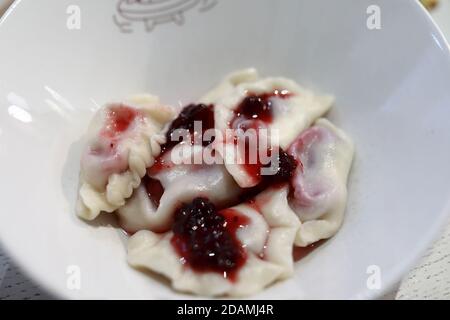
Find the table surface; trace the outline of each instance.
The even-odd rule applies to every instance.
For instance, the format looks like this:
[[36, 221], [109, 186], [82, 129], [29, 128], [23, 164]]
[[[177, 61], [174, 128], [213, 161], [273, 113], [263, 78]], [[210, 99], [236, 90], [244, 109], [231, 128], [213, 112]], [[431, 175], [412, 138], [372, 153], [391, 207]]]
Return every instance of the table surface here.
[[[400, 285], [391, 292], [382, 298], [385, 299], [450, 299], [450, 224], [444, 229], [442, 234], [426, 253], [419, 264], [404, 278]], [[4, 252], [0, 246], [0, 300], [5, 299], [52, 299], [51, 295], [43, 290], [25, 275], [20, 269]], [[446, 36], [450, 39], [450, 0], [441, 0], [439, 7], [432, 12], [433, 17]], [[13, 0], [0, 0], [0, 16], [12, 1]]]

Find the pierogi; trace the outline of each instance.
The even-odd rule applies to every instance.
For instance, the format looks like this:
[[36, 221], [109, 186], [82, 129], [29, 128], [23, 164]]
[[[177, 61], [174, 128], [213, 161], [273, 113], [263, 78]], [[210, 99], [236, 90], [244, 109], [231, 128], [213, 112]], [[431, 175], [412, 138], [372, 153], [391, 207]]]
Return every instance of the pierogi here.
[[164, 138], [160, 133], [162, 126], [174, 117], [174, 109], [160, 104], [158, 98], [151, 96], [140, 96], [132, 98], [129, 102], [110, 104], [99, 110], [94, 117], [88, 130], [88, 142], [81, 156], [79, 195], [77, 205], [77, 215], [87, 220], [93, 220], [102, 212], [113, 212], [125, 204], [125, 200], [131, 196], [134, 188], [139, 186], [141, 178], [145, 175], [147, 167], [153, 164], [154, 158], [160, 151], [160, 143], [164, 142]]
[[87, 145], [81, 157], [80, 182], [77, 213], [82, 219], [93, 220], [102, 212], [113, 213], [128, 236], [128, 263], [140, 271], [144, 269], [166, 276], [175, 290], [203, 296], [229, 296], [242, 297], [257, 293], [275, 282], [289, 278], [294, 272], [295, 248], [314, 246], [318, 241], [332, 237], [343, 223], [347, 197], [347, 181], [354, 153], [353, 143], [345, 133], [323, 117], [333, 105], [334, 97], [327, 95], [318, 95], [289, 79], [278, 77], [260, 78], [255, 69], [246, 69], [228, 75], [220, 84], [194, 103], [178, 110], [162, 104], [154, 96], [142, 96], [127, 102], [107, 105], [96, 113], [89, 128]]

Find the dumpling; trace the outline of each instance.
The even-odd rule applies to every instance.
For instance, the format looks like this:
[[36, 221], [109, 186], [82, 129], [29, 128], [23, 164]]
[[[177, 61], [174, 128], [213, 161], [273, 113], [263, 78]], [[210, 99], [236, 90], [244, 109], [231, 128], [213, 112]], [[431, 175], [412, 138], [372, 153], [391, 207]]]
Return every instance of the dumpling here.
[[88, 143], [82, 154], [81, 162], [79, 195], [77, 203], [77, 215], [87, 220], [94, 220], [102, 211], [112, 212], [125, 204], [125, 199], [131, 196], [133, 189], [140, 185], [141, 178], [146, 174], [146, 169], [160, 152], [160, 144], [164, 142], [164, 136], [158, 134], [164, 125], [173, 118], [175, 112], [172, 108], [161, 105], [156, 97], [148, 96], [140, 96], [135, 98], [129, 103], [119, 103], [107, 105], [98, 111], [91, 123], [88, 132]]
[[[238, 185], [221, 164], [220, 156], [212, 157], [212, 162], [206, 161], [206, 154], [211, 154], [215, 151], [210, 147], [214, 137], [204, 140], [205, 136], [204, 132], [209, 129], [214, 129], [214, 105], [192, 104], [183, 108], [175, 119], [164, 129], [165, 143], [161, 146], [162, 150], [155, 162], [147, 171], [147, 177], [126, 205], [118, 210], [122, 227], [131, 233], [141, 229], [146, 229], [156, 232], [162, 232], [170, 230], [174, 212], [183, 203], [192, 201], [195, 197], [206, 197], [220, 208], [226, 207], [236, 203], [237, 197], [241, 191]], [[201, 124], [201, 128], [196, 128], [197, 124]], [[183, 138], [181, 142], [178, 138]]]
[[[215, 115], [216, 129], [222, 132], [221, 139], [217, 139], [214, 143], [216, 149], [225, 160], [225, 166], [241, 188], [253, 187], [260, 182], [260, 174], [245, 164], [259, 164], [260, 156], [269, 161], [270, 153], [262, 154], [272, 147], [279, 147], [285, 150], [292, 143], [297, 135], [307, 128], [318, 118], [329, 110], [334, 100], [332, 96], [318, 96], [289, 79], [274, 77], [260, 79], [255, 69], [247, 69], [228, 76], [223, 83], [202, 98], [202, 102], [215, 104]], [[255, 142], [259, 147], [259, 154], [254, 157], [255, 161], [250, 160], [246, 154], [249, 149], [244, 134], [248, 136], [254, 135]], [[232, 128], [234, 132], [227, 130]], [[235, 143], [239, 141], [244, 143]]]
[[219, 211], [207, 199], [197, 198], [177, 211], [172, 230], [162, 234], [149, 231], [139, 231], [128, 240], [128, 261], [130, 265], [139, 269], [144, 268], [163, 275], [170, 279], [175, 290], [207, 296], [244, 296], [256, 293], [275, 281], [289, 277], [293, 272], [293, 259], [292, 250], [294, 241], [300, 222], [287, 203], [288, 187], [284, 186], [268, 189], [256, 197], [254, 201]]
[[354, 151], [353, 143], [345, 133], [325, 119], [318, 119], [313, 126], [302, 133], [289, 148], [288, 153], [300, 163], [295, 172], [291, 182], [293, 190], [289, 198], [290, 205], [302, 222], [295, 241], [297, 246], [306, 246], [319, 240], [329, 238], [337, 232], [342, 223], [347, 200], [347, 180], [353, 157]]
[[[201, 153], [205, 150], [204, 146], [179, 144], [161, 156], [153, 166], [148, 169], [148, 175], [126, 204], [117, 211], [120, 218], [121, 226], [130, 233], [145, 229], [160, 232], [169, 230], [173, 219], [173, 214], [180, 205], [191, 201], [197, 197], [206, 197], [217, 206], [222, 208], [236, 202], [238, 196], [242, 191], [222, 164], [194, 164], [193, 159], [196, 153]], [[180, 157], [174, 164], [173, 160], [177, 154], [187, 158]]]
[[[215, 116], [216, 128], [220, 130], [242, 126], [245, 121], [256, 121], [261, 125], [265, 123], [269, 129], [277, 129], [279, 133], [279, 146], [286, 149], [299, 133], [308, 127], [318, 118], [329, 110], [334, 101], [333, 97], [328, 95], [322, 96], [316, 95], [311, 91], [301, 86], [292, 80], [280, 77], [270, 77], [261, 79], [255, 69], [250, 68], [235, 72], [225, 78], [223, 82], [199, 100], [203, 103], [215, 105]], [[246, 109], [242, 105], [246, 99], [255, 104], [250, 106], [249, 114], [245, 114]], [[244, 110], [238, 110], [240, 105]], [[264, 114], [258, 113], [260, 109]]]

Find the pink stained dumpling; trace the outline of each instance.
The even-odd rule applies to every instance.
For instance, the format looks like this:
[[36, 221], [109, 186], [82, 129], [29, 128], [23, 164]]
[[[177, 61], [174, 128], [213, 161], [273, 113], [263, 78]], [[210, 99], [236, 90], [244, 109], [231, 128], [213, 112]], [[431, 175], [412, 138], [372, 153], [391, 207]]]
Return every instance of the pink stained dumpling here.
[[347, 198], [347, 179], [353, 157], [353, 143], [342, 131], [325, 119], [319, 119], [315, 124], [297, 137], [288, 150], [289, 154], [302, 164], [297, 167], [291, 180], [291, 191], [289, 197], [289, 204], [302, 222], [295, 245], [306, 246], [319, 240], [328, 238], [334, 235], [342, 224]]
[[142, 116], [138, 110], [122, 104], [114, 104], [107, 107], [105, 111], [103, 126], [96, 138], [91, 141], [82, 156], [81, 167], [90, 184], [98, 189], [102, 189], [106, 184], [109, 176], [114, 173], [120, 173], [124, 171], [128, 168], [128, 164], [127, 153], [121, 147], [121, 141], [126, 137], [130, 135], [136, 121], [142, 121]]
[[[288, 153], [302, 164], [298, 166], [291, 180], [292, 190], [290, 196], [290, 203], [302, 220], [312, 220], [318, 218], [327, 212], [335, 203], [342, 192], [340, 189], [342, 185], [339, 180], [340, 167], [338, 157], [342, 148], [339, 147], [345, 143], [338, 134], [326, 126], [320, 125], [314, 125], [303, 132], [292, 144], [288, 150]], [[343, 172], [345, 178], [347, 173]]]

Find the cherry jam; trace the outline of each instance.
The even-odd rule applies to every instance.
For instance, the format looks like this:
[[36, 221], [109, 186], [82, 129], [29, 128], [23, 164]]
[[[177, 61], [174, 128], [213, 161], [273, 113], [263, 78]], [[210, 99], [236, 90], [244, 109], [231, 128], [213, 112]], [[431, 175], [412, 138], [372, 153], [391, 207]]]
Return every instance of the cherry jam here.
[[164, 188], [159, 180], [155, 179], [152, 178], [147, 175], [145, 175], [142, 180], [143, 183], [146, 189], [148, 197], [155, 207], [155, 208], [159, 208], [160, 200], [164, 192]]
[[124, 132], [129, 128], [131, 124], [139, 114], [137, 110], [122, 104], [118, 105], [115, 105], [108, 108], [106, 118], [106, 124], [101, 133], [102, 135], [107, 137], [112, 138]]
[[[177, 118], [172, 121], [166, 134], [166, 143], [161, 146], [161, 153], [155, 160], [154, 165], [147, 170], [148, 174], [155, 174], [158, 172], [171, 167], [171, 163], [166, 163], [165, 158], [165, 153], [172, 149], [176, 145], [180, 143], [183, 137], [177, 140], [175, 134], [177, 130], [184, 129], [191, 135], [191, 143], [200, 143], [204, 146], [207, 146], [213, 142], [215, 137], [213, 135], [210, 140], [203, 141], [203, 135], [206, 130], [210, 129], [214, 129], [215, 122], [214, 121], [214, 105], [196, 104], [190, 104], [181, 111]], [[202, 132], [195, 132], [195, 123], [200, 121]]]
[[[268, 187], [281, 186], [285, 183], [287, 183], [291, 180], [298, 165], [301, 165], [298, 160], [295, 159], [290, 155], [283, 150], [284, 149], [279, 148], [277, 155], [278, 159], [278, 167], [276, 167], [276, 172], [272, 175], [261, 175], [260, 172], [262, 168], [271, 166], [270, 164], [266, 165], [259, 165], [258, 171], [254, 169], [256, 165], [251, 165], [245, 164], [246, 171], [251, 174], [253, 174], [259, 178], [259, 183], [255, 186], [250, 188], [244, 189], [244, 192], [240, 195], [239, 200], [243, 202], [246, 202], [252, 199], [261, 192], [268, 188]], [[252, 169], [247, 169], [250, 167]]]
[[292, 96], [292, 94], [286, 90], [279, 90], [277, 89], [272, 92], [260, 94], [259, 95], [251, 93], [248, 94], [236, 108], [234, 111], [234, 117], [231, 123], [231, 128], [236, 128], [236, 123], [240, 122], [242, 119], [251, 120], [258, 120], [263, 122], [267, 124], [273, 122], [273, 105], [272, 98], [276, 97], [279, 98], [284, 99], [288, 98]]
[[296, 262], [306, 257], [307, 256], [324, 243], [325, 243], [326, 240], [320, 240], [316, 242], [309, 245], [305, 247], [294, 247], [293, 250], [293, 258], [295, 262]]
[[[175, 132], [180, 129], [186, 129], [191, 135], [192, 139], [201, 139], [203, 147], [213, 143], [214, 137], [207, 141], [202, 141], [203, 134], [206, 130], [214, 128], [214, 105], [196, 104], [190, 104], [181, 111], [177, 118], [173, 120], [166, 134], [166, 143], [162, 147], [162, 153], [172, 148], [180, 142], [175, 136]], [[200, 122], [202, 126], [202, 132], [195, 132], [195, 122]]]
[[247, 255], [241, 243], [238, 239], [236, 233], [239, 228], [248, 224], [248, 218], [231, 209], [227, 209], [222, 211], [218, 211], [214, 204], [207, 199], [203, 198], [195, 198], [191, 203], [185, 204], [178, 209], [175, 214], [172, 230], [174, 235], [171, 241], [178, 254], [185, 259], [186, 264], [196, 272], [214, 272], [219, 273], [231, 281], [236, 280], [238, 270], [246, 261]]

